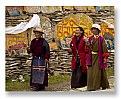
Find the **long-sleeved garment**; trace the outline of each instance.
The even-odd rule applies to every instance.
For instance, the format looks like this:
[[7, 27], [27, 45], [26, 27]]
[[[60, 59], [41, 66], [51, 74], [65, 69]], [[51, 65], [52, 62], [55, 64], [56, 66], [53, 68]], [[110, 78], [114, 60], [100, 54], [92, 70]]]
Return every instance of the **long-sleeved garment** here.
[[71, 45], [70, 48], [71, 46], [73, 56], [72, 57], [72, 71], [71, 84], [71, 88], [78, 88], [83, 87], [87, 85], [87, 75], [86, 70], [87, 72], [86, 67], [86, 66], [85, 62], [86, 64], [85, 53], [85, 43], [83, 38], [85, 37], [83, 36], [78, 37], [80, 38], [74, 37], [73, 36], [72, 41], [70, 45]]
[[48, 77], [47, 68], [46, 64], [45, 59], [48, 59], [49, 61], [50, 55], [50, 50], [49, 45], [45, 39], [43, 38], [35, 39], [37, 38], [33, 39], [31, 42], [30, 51], [31, 52], [33, 56], [31, 68], [31, 73], [30, 86], [32, 86], [34, 90], [41, 90], [45, 88], [45, 86], [48, 86]]
[[44, 38], [41, 38], [37, 39], [36, 38], [32, 40], [31, 43], [30, 49], [33, 56], [38, 56], [36, 57], [41, 56], [42, 56], [46, 59], [49, 59], [50, 55], [50, 51], [49, 44], [47, 42]]
[[102, 58], [108, 56], [108, 52], [106, 44], [103, 38], [99, 36], [99, 37], [98, 39], [94, 39], [94, 37], [91, 37], [90, 40], [91, 47], [91, 51], [90, 55], [91, 53], [91, 58], [89, 58], [91, 62], [91, 64], [88, 68], [87, 73], [87, 90], [91, 91], [92, 90], [97, 90], [101, 88], [102, 86], [102, 89], [109, 88], [109, 84], [106, 73], [105, 69], [106, 67], [103, 62], [102, 60], [104, 59]]
[[86, 65], [86, 61], [85, 56], [86, 58], [85, 45], [84, 36], [83, 36], [78, 39], [77, 38], [75, 35], [72, 39], [71, 46], [70, 47], [72, 50], [72, 56], [73, 54], [72, 59], [72, 69], [73, 71], [76, 65], [76, 57], [78, 54], [80, 62], [82, 66], [82, 72], [86, 73], [87, 72]]

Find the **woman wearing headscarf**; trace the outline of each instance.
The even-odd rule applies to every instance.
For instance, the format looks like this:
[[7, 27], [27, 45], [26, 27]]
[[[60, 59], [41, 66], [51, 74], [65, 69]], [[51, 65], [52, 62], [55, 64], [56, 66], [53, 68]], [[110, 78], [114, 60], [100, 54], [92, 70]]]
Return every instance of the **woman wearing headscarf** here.
[[109, 55], [108, 52], [107, 46], [103, 37], [99, 35], [100, 33], [100, 25], [96, 24], [93, 24], [91, 30], [91, 31], [93, 34], [93, 36], [89, 37], [89, 43], [87, 44], [88, 48], [87, 46], [88, 53], [86, 55], [86, 65], [88, 66], [87, 73], [87, 89], [88, 91], [92, 91], [99, 90], [101, 87], [104, 91], [104, 89], [109, 88], [109, 83], [107, 77], [105, 68], [107, 67], [107, 59]]
[[85, 42], [84, 37], [85, 39], [84, 33], [84, 29], [81, 27], [77, 27], [75, 35], [72, 39], [70, 46], [69, 52], [72, 54], [72, 71], [71, 84], [71, 88], [78, 88], [85, 87], [87, 84], [87, 74], [86, 63], [85, 54], [86, 56], [85, 51]]
[[35, 37], [31, 42], [30, 48], [27, 49], [30, 54], [31, 52], [33, 57], [32, 61], [31, 66], [31, 71], [30, 86], [31, 86], [33, 91], [38, 91], [45, 90], [45, 86], [48, 86], [48, 77], [47, 68], [47, 64], [49, 60], [50, 56], [50, 50], [49, 45], [45, 39], [43, 38], [42, 37], [43, 32], [41, 27], [37, 27], [32, 31], [35, 33]]

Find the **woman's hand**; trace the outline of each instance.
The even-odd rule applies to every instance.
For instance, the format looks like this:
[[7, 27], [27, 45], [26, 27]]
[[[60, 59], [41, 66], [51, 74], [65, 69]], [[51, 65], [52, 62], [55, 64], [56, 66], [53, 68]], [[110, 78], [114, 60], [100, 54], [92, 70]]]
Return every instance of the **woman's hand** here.
[[44, 59], [46, 60], [44, 61], [48, 63], [50, 61], [48, 59]]
[[107, 58], [104, 58], [103, 61], [103, 63], [107, 63]]
[[27, 47], [27, 51], [30, 51], [30, 47]]
[[72, 50], [70, 47], [68, 51], [69, 52], [70, 52], [71, 54]]

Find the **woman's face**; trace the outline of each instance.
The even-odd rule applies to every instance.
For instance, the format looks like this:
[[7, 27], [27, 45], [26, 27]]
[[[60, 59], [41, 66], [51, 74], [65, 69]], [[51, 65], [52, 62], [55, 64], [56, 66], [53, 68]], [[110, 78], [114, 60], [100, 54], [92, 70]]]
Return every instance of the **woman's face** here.
[[99, 30], [95, 28], [92, 28], [91, 31], [94, 35], [99, 35]]
[[35, 36], [36, 38], [40, 38], [41, 37], [41, 33], [37, 31], [35, 31]]
[[77, 28], [76, 30], [76, 34], [74, 35], [79, 36], [81, 36], [81, 32], [82, 33], [84, 32], [79, 30], [81, 29]]

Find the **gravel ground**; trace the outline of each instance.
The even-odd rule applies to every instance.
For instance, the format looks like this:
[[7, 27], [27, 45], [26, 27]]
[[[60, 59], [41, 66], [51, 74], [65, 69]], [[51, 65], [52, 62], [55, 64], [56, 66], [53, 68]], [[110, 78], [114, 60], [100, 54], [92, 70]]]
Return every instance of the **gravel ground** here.
[[[46, 89], [46, 91], [87, 91], [86, 88], [86, 87], [81, 88], [77, 89], [74, 90], [70, 88], [70, 81], [65, 81], [65, 82], [57, 84], [53, 84], [49, 85], [48, 86]], [[114, 91], [114, 76], [111, 76], [107, 79], [109, 80], [110, 88], [110, 89], [103, 90], [104, 91]], [[102, 91], [102, 90], [98, 90], [98, 91]]]

